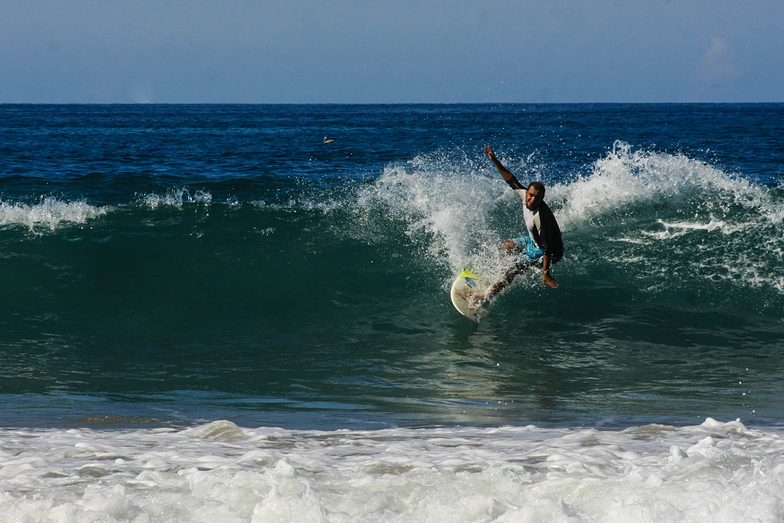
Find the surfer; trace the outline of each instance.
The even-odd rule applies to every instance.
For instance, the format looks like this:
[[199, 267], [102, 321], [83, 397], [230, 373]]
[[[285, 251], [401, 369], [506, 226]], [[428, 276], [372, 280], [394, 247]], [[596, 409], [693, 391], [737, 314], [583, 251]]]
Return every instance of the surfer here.
[[558, 282], [550, 273], [551, 266], [556, 263], [563, 257], [564, 249], [561, 232], [556, 220], [548, 205], [544, 202], [545, 188], [541, 182], [533, 182], [526, 188], [518, 180], [497, 158], [491, 147], [487, 146], [484, 150], [503, 178], [524, 201], [524, 219], [529, 235], [503, 241], [500, 248], [502, 255], [517, 255], [513, 266], [509, 268], [499, 281], [490, 288], [485, 296], [473, 296], [472, 301], [480, 306], [485, 306], [499, 293], [511, 284], [516, 277], [526, 271], [541, 260], [542, 266], [542, 283], [553, 288], [558, 288]]

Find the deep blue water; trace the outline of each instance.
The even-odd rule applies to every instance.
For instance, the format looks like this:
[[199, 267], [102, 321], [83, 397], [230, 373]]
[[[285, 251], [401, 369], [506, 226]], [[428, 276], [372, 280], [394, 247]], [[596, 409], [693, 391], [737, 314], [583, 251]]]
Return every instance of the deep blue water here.
[[[241, 424], [325, 428], [403, 425], [553, 423], [621, 426], [642, 421], [693, 423], [708, 416], [761, 424], [782, 423], [784, 398], [784, 104], [698, 105], [413, 105], [367, 106], [127, 105], [91, 106], [0, 105], [0, 388], [3, 426], [170, 425], [226, 418]], [[566, 258], [553, 269], [562, 287], [544, 290], [536, 275], [525, 276], [498, 298], [480, 326], [470, 323], [453, 309], [447, 291], [453, 277], [469, 264], [490, 280], [500, 271], [497, 243], [524, 231], [520, 200], [502, 181], [481, 150], [488, 143], [523, 182], [541, 179], [564, 234]]]

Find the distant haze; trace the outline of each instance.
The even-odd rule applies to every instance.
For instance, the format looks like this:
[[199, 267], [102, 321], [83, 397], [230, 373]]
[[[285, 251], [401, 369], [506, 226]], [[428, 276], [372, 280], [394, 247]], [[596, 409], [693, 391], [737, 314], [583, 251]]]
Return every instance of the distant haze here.
[[269, 0], [0, 0], [0, 103], [464, 103], [493, 102], [784, 102], [784, 0], [486, 0], [482, 1], [444, 0]]

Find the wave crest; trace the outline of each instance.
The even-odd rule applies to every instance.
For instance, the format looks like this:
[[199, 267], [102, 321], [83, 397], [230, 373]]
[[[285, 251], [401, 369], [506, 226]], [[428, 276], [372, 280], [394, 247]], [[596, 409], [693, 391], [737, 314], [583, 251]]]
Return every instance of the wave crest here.
[[721, 212], [734, 203], [746, 207], [769, 208], [770, 198], [766, 190], [739, 176], [727, 173], [718, 168], [680, 153], [676, 154], [633, 149], [630, 145], [621, 141], [616, 141], [611, 152], [595, 162], [592, 173], [567, 184], [559, 184], [553, 187], [551, 199], [553, 205], [560, 208], [559, 220], [564, 227], [577, 227], [594, 222], [603, 217], [625, 211], [637, 204], [643, 207], [660, 206], [671, 209], [689, 209]]
[[107, 209], [91, 205], [83, 201], [69, 202], [50, 197], [41, 199], [40, 203], [34, 204], [16, 203], [0, 201], [0, 226], [8, 226], [19, 225], [24, 226], [35, 232], [39, 232], [43, 229], [54, 230], [64, 223], [83, 224], [89, 220], [94, 219], [106, 214]]
[[140, 197], [142, 204], [154, 210], [164, 206], [180, 208], [185, 204], [190, 204], [194, 203], [208, 205], [212, 203], [212, 194], [207, 191], [202, 190], [198, 190], [191, 194], [190, 190], [186, 188], [172, 189], [163, 194], [147, 194]]

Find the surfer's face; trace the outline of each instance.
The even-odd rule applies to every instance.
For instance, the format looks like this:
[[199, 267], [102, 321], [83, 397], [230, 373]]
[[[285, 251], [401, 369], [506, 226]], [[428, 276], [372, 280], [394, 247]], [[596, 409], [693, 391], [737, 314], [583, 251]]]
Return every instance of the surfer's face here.
[[537, 209], [542, 199], [541, 196], [541, 191], [538, 191], [532, 187], [529, 187], [527, 190], [525, 200], [526, 206], [529, 210], [533, 211]]

